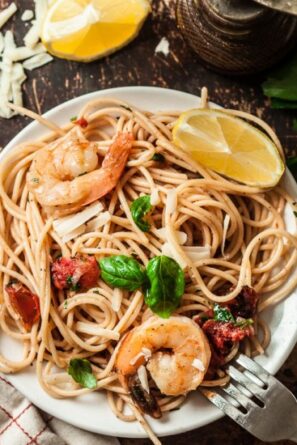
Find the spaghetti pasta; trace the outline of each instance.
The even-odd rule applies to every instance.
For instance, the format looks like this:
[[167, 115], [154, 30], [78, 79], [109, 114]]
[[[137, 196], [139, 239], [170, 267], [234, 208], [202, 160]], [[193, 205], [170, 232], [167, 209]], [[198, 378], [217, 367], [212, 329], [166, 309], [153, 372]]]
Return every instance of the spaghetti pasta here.
[[[180, 112], [145, 113], [121, 101], [107, 98], [91, 101], [82, 109], [77, 119], [85, 119], [89, 125], [79, 129], [83, 136], [94, 143], [99, 156], [104, 156], [117, 134], [127, 132], [131, 133], [134, 139], [126, 168], [114, 189], [99, 200], [108, 214], [105, 224], [65, 242], [53, 227], [54, 217], [47, 214], [27, 186], [26, 177], [36, 153], [74, 129], [76, 123], [70, 123], [64, 128], [58, 128], [39, 116], [34, 117], [54, 131], [39, 141], [22, 144], [5, 157], [0, 166], [0, 270], [1, 302], [0, 325], [3, 332], [23, 344], [23, 358], [19, 361], [11, 361], [0, 355], [0, 371], [7, 373], [17, 372], [36, 362], [36, 372], [41, 387], [53, 397], [75, 397], [92, 391], [77, 384], [66, 371], [70, 360], [74, 358], [89, 359], [97, 382], [95, 390], [106, 390], [111, 409], [121, 420], [146, 422], [118, 380], [114, 367], [117, 352], [123, 335], [149, 318], [152, 312], [145, 305], [142, 292], [138, 289], [131, 292], [112, 288], [101, 278], [89, 290], [57, 290], [52, 285], [51, 264], [58, 256], [93, 255], [98, 260], [105, 256], [114, 255], [134, 256], [145, 267], [151, 258], [162, 254], [162, 248], [166, 242], [175, 258], [184, 268], [186, 280], [185, 292], [176, 313], [193, 318], [212, 309], [215, 303], [226, 304], [237, 298], [245, 285], [253, 289], [261, 296], [254, 322], [254, 336], [246, 338], [240, 346], [237, 341], [223, 360], [229, 362], [241, 347], [249, 355], [262, 354], [269, 342], [269, 329], [261, 317], [262, 311], [282, 300], [297, 286], [297, 276], [291, 276], [297, 257], [297, 237], [285, 231], [284, 210], [287, 205], [293, 206], [293, 200], [280, 185], [271, 190], [264, 190], [231, 181], [197, 164], [186, 154], [173, 145], [171, 131]], [[40, 323], [34, 323], [30, 332], [26, 330], [7, 293], [6, 287], [13, 278], [17, 280], [38, 296], [40, 304]], [[154, 196], [154, 205], [150, 216], [151, 230], [142, 232], [133, 220], [130, 209], [131, 203], [144, 194]], [[239, 111], [225, 110], [261, 127], [275, 143], [283, 156], [281, 146], [273, 131], [259, 119]], [[174, 410], [184, 402], [185, 396], [171, 397], [159, 394], [157, 398], [162, 412]], [[201, 384], [207, 386], [224, 385], [229, 379], [222, 366]], [[209, 246], [209, 256], [201, 259], [192, 259], [189, 248], [194, 246]], [[169, 205], [168, 197], [172, 189], [175, 193], [176, 205]], [[159, 443], [145, 422], [144, 427], [154, 442]], [[162, 163], [153, 159], [155, 154], [163, 154]], [[207, 94], [203, 91], [203, 103], [207, 106]], [[23, 113], [33, 117], [32, 113], [22, 109]], [[132, 412], [126, 413], [126, 406], [132, 407]], [[184, 245], [179, 241], [183, 232]]]

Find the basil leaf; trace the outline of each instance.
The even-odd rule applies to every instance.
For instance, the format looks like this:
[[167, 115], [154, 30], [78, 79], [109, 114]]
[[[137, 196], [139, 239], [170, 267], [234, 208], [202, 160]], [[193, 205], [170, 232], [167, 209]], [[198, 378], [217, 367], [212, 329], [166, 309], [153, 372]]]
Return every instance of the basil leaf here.
[[228, 308], [220, 306], [219, 304], [215, 304], [213, 309], [214, 311], [214, 320], [221, 322], [230, 322], [235, 323], [235, 319]]
[[142, 286], [145, 280], [145, 274], [140, 264], [134, 258], [123, 255], [113, 256], [107, 257], [100, 260], [99, 262], [101, 270], [101, 276], [104, 281], [111, 286], [126, 289], [130, 291], [134, 291]]
[[149, 231], [150, 227], [150, 225], [144, 218], [149, 212], [152, 208], [149, 195], [145, 195], [140, 197], [133, 201], [130, 208], [132, 217], [137, 226], [144, 232], [145, 232]]
[[163, 318], [168, 318], [180, 304], [181, 298], [184, 293], [185, 283], [184, 273], [176, 261], [166, 256], [158, 256], [149, 261], [146, 270], [148, 280], [146, 284], [145, 293], [145, 302], [152, 311]]
[[72, 376], [73, 379], [83, 387], [87, 388], [92, 389], [96, 388], [97, 384], [97, 380], [92, 371], [90, 362], [86, 359], [71, 359], [67, 370], [68, 374]]
[[267, 96], [289, 101], [297, 101], [297, 81], [296, 83], [297, 75], [297, 55], [295, 55], [288, 63], [277, 69], [272, 72], [267, 81], [265, 81], [262, 85], [264, 93]]

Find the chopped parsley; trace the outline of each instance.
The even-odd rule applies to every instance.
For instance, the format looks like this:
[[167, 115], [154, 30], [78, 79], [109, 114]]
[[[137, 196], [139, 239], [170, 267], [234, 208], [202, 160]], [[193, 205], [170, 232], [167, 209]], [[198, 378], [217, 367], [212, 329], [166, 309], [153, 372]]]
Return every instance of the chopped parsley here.
[[77, 120], [77, 116], [74, 116], [70, 118], [70, 121], [73, 122]]
[[225, 307], [220, 306], [219, 304], [215, 304], [213, 309], [214, 311], [214, 319], [215, 321], [224, 322], [228, 322], [235, 323], [235, 319], [229, 309]]
[[73, 283], [73, 278], [70, 274], [68, 277], [67, 275], [66, 282], [70, 290], [75, 291], [77, 291], [79, 288], [80, 287], [78, 283]]
[[39, 184], [39, 178], [34, 177], [34, 178], [31, 179], [32, 182]]

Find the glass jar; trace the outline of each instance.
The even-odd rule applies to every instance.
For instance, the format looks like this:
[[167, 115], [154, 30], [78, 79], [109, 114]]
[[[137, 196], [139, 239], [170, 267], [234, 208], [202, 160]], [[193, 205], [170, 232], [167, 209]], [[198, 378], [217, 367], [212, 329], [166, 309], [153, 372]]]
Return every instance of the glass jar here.
[[291, 50], [297, 43], [297, 17], [292, 15], [278, 12], [255, 3], [250, 0], [177, 0], [176, 11], [177, 24], [185, 39], [201, 60], [210, 68], [226, 74], [239, 75], [253, 74], [265, 70], [275, 64]]

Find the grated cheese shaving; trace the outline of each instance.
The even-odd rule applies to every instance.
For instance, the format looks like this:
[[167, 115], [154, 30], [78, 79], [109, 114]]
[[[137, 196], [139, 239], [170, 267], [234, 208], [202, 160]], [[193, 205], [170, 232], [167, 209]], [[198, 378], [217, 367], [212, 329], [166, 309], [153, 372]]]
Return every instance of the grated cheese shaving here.
[[13, 1], [7, 8], [3, 9], [0, 13], [0, 29], [4, 26], [7, 21], [14, 15], [17, 10], [17, 7], [15, 3]]
[[155, 187], [152, 191], [151, 193], [150, 202], [152, 206], [155, 206], [159, 204], [160, 202], [160, 198], [158, 189]]
[[195, 358], [192, 363], [192, 366], [196, 368], [197, 369], [202, 372], [205, 371], [205, 367], [200, 359], [196, 358]]
[[23, 104], [22, 90], [22, 85], [24, 81], [25, 81], [27, 77], [26, 76], [23, 67], [20, 63], [15, 63], [12, 68], [12, 99], [14, 104], [20, 106], [24, 105]]
[[95, 202], [80, 212], [57, 219], [53, 223], [53, 227], [60, 237], [63, 237], [68, 234], [72, 232], [79, 227], [102, 211], [103, 205], [99, 202]]
[[10, 52], [16, 47], [13, 35], [11, 31], [6, 31], [4, 38], [4, 50], [3, 54], [1, 79], [0, 90], [0, 116], [8, 119], [12, 117], [14, 114], [7, 104], [12, 98], [12, 76], [13, 66], [12, 62], [10, 58]]
[[16, 48], [12, 50], [11, 51], [9, 55], [11, 60], [14, 62], [24, 60], [41, 53], [45, 53], [45, 48], [42, 43], [40, 43], [33, 49], [29, 48], [25, 46], [23, 46]]
[[223, 235], [221, 249], [222, 255], [224, 256], [225, 247], [226, 239], [227, 234], [230, 222], [231, 219], [229, 214], [226, 214], [224, 219], [223, 226]]
[[33, 19], [34, 17], [34, 12], [32, 10], [28, 10], [28, 9], [24, 11], [21, 17], [21, 20], [24, 21], [29, 21]]
[[40, 38], [42, 25], [46, 15], [48, 8], [48, 1], [46, 0], [34, 0], [35, 4], [35, 14], [36, 20], [32, 21], [33, 25], [25, 36], [24, 39], [25, 46], [29, 47], [30, 48], [34, 48], [35, 46], [38, 42]]
[[[18, 113], [10, 109], [9, 102], [21, 108], [23, 104], [22, 84], [26, 79], [24, 68], [30, 70], [40, 67], [53, 60], [52, 56], [46, 53], [42, 43], [38, 43], [40, 39], [41, 28], [48, 6], [48, 0], [34, 0], [35, 4], [35, 15], [36, 19], [31, 28], [24, 38], [25, 45], [17, 48], [14, 41], [14, 37], [12, 31], [7, 31], [4, 36], [0, 31], [0, 53], [2, 57], [0, 64], [0, 117], [8, 119]], [[7, 8], [0, 11], [0, 28], [4, 25], [17, 10], [17, 7], [14, 2]], [[33, 10], [25, 10], [20, 18], [24, 21], [31, 20], [34, 16]], [[14, 63], [26, 60], [23, 64], [23, 66], [19, 63]]]
[[145, 390], [147, 393], [151, 393], [150, 392], [148, 381], [147, 372], [145, 366], [144, 367], [143, 365], [138, 368], [137, 372], [141, 385]]
[[[200, 261], [201, 260], [210, 258], [210, 246], [183, 246], [182, 249], [183, 251], [188, 257], [192, 262]], [[162, 254], [174, 259], [184, 269], [187, 265], [182, 259], [180, 255], [175, 250], [169, 242], [165, 242], [162, 247]]]
[[[187, 237], [188, 238], [186, 233], [181, 231], [175, 231], [176, 237], [180, 245], [184, 245], [187, 241]], [[167, 241], [167, 229], [165, 228], [159, 228], [161, 229], [157, 229], [156, 231], [158, 235], [162, 240]]]
[[177, 196], [176, 191], [175, 189], [171, 189], [167, 191], [166, 204], [167, 210], [171, 216], [176, 210], [177, 206]]
[[33, 70], [42, 66], [52, 61], [53, 59], [53, 57], [47, 53], [40, 53], [26, 60], [23, 64], [24, 68], [28, 70]]
[[87, 225], [83, 224], [76, 229], [70, 232], [64, 236], [63, 235], [62, 240], [65, 244], [66, 243], [75, 238], [79, 236], [85, 232], [86, 226]]
[[103, 212], [98, 216], [87, 223], [87, 231], [90, 232], [95, 231], [106, 224], [108, 222], [111, 220], [111, 215], [109, 211], [105, 211], [107, 212]]
[[159, 43], [155, 49], [155, 54], [159, 53], [163, 53], [166, 56], [168, 56], [169, 52], [169, 42], [166, 37], [163, 37], [160, 41]]

